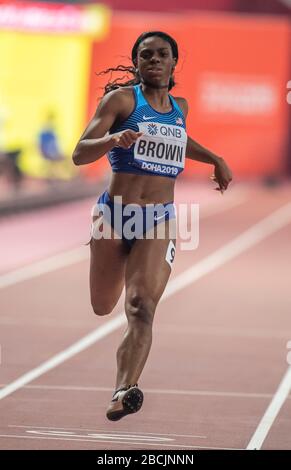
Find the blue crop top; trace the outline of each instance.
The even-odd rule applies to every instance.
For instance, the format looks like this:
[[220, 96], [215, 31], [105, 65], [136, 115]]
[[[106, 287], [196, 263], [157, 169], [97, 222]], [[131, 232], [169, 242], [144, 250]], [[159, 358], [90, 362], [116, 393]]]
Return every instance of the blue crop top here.
[[124, 172], [144, 175], [149, 174], [176, 178], [179, 173], [183, 171], [185, 164], [185, 157], [187, 141], [186, 127], [183, 112], [173, 97], [169, 95], [172, 106], [172, 111], [165, 113], [159, 113], [151, 107], [145, 98], [142, 92], [141, 85], [134, 85], [135, 108], [128, 118], [123, 122], [117, 126], [113, 126], [110, 130], [110, 134], [115, 133], [130, 129], [144, 133], [129, 149], [124, 149], [119, 147], [115, 147], [110, 150], [107, 155], [113, 172]]

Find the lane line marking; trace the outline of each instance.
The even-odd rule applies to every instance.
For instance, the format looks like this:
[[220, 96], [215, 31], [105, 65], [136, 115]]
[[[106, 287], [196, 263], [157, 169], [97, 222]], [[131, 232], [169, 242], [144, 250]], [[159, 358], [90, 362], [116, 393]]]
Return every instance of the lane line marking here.
[[[245, 251], [251, 248], [269, 236], [287, 225], [291, 222], [291, 203], [289, 202], [252, 226], [241, 234], [212, 253], [179, 275], [169, 284], [171, 295], [208, 274], [239, 255]], [[162, 299], [169, 296], [167, 290], [161, 298]]]
[[168, 442], [175, 442], [174, 438], [167, 437], [155, 436], [153, 435], [149, 436], [145, 435], [129, 434], [112, 433], [108, 432], [102, 433], [96, 431], [83, 434], [70, 431], [49, 430], [31, 429], [24, 432], [35, 435], [41, 435], [51, 437], [57, 437], [62, 439], [63, 437], [74, 438], [88, 438], [96, 440], [107, 440], [107, 441], [111, 440], [122, 441], [126, 440], [131, 441], [144, 441], [147, 443], [161, 442], [159, 443]]
[[[92, 438], [90, 439], [82, 439], [78, 438], [74, 439], [64, 438], [59, 438], [47, 436], [41, 437], [43, 436], [34, 436], [16, 435], [12, 435], [0, 434], [0, 437], [13, 438], [30, 439], [53, 440], [66, 441], [89, 442], [96, 444], [97, 441]], [[162, 447], [188, 448], [193, 449], [228, 450], [244, 450], [239, 448], [227, 448], [199, 446], [194, 446], [179, 444], [164, 444], [163, 442]], [[109, 441], [101, 440], [100, 444], [105, 442], [113, 444], [121, 444], [137, 445], [141, 446], [142, 442], [135, 442], [131, 441], [127, 442], [113, 441]], [[143, 445], [152, 446], [161, 446], [161, 443], [151, 443], [147, 442]]]
[[[31, 425], [8, 425], [8, 427], [13, 428], [20, 428], [29, 429], [31, 428], [35, 429], [56, 430], [64, 431], [65, 432], [76, 431], [80, 432], [80, 428], [68, 427], [43, 426]], [[140, 431], [143, 435], [165, 436], [176, 437], [196, 438], [200, 438], [204, 439], [208, 436], [200, 435], [188, 435], [181, 434], [155, 433]], [[112, 434], [109, 430], [99, 429], [98, 430], [94, 429], [82, 428], [82, 431], [87, 432], [109, 433]], [[132, 432], [134, 431], [126, 431], [118, 430], [118, 434], [129, 434], [136, 435], [138, 431]]]
[[89, 255], [88, 252], [88, 247], [84, 246], [49, 257], [18, 269], [7, 273], [0, 276], [0, 289], [8, 287], [27, 280], [33, 279], [43, 274], [49, 273], [61, 268], [64, 268], [83, 261], [87, 260]]
[[[143, 392], [151, 394], [172, 395], [197, 396], [205, 396], [222, 397], [245, 398], [258, 398], [269, 399], [273, 397], [272, 393], [239, 392], [225, 391], [196, 390], [154, 389], [143, 388]], [[99, 392], [112, 392], [112, 387], [79, 386], [53, 385], [27, 385], [23, 387], [25, 389], [55, 391], [55, 390], [66, 391], [70, 391]], [[2, 384], [0, 387], [4, 387], [9, 384]], [[287, 398], [291, 399], [291, 395]]]
[[[38, 276], [52, 272], [58, 269], [64, 268], [80, 262], [85, 261], [89, 258], [89, 251], [87, 246], [82, 246], [72, 250], [60, 253], [38, 261], [23, 267], [4, 274], [0, 275], [0, 288], [6, 288], [21, 282], [36, 278]], [[242, 191], [237, 194], [235, 198], [230, 199], [227, 204], [213, 208], [206, 209], [205, 213], [200, 215], [201, 220], [202, 219], [230, 209], [246, 201], [248, 192]]]
[[[160, 300], [160, 302], [172, 296], [177, 292], [190, 285], [250, 248], [281, 228], [290, 223], [291, 219], [291, 202], [275, 210], [275, 211], [214, 252], [170, 281], [165, 291]], [[126, 317], [124, 311], [96, 329], [50, 359], [26, 373], [5, 387], [0, 392], [0, 400], [8, 396], [37, 378], [46, 373], [102, 339], [126, 324]]]
[[287, 370], [274, 395], [269, 405], [257, 427], [246, 449], [249, 450], [258, 450], [262, 448], [263, 443], [267, 436], [269, 432], [271, 427], [279, 413], [291, 390], [291, 365]]
[[110, 320], [100, 327], [98, 327], [90, 333], [71, 345], [71, 346], [62, 351], [40, 365], [26, 373], [2, 389], [0, 391], [0, 400], [8, 396], [17, 390], [54, 368], [71, 358], [120, 328], [122, 325], [126, 324], [126, 318], [123, 312]]

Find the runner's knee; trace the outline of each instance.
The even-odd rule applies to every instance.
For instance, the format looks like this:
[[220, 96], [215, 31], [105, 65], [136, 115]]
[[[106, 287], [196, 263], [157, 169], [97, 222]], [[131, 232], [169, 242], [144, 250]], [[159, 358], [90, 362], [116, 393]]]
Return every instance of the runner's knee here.
[[127, 316], [130, 323], [137, 323], [142, 324], [145, 326], [150, 326], [152, 325], [155, 309], [155, 304], [153, 300], [148, 296], [144, 294], [137, 293], [129, 295], [126, 299], [125, 306]]

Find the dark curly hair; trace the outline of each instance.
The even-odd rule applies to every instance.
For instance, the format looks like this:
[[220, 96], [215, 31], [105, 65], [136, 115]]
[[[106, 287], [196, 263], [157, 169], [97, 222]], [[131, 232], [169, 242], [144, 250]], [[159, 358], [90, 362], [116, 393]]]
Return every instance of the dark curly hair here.
[[[159, 37], [169, 43], [171, 47], [173, 56], [178, 62], [178, 47], [177, 43], [171, 36], [164, 32], [158, 31], [149, 31], [141, 34], [137, 39], [132, 49], [131, 57], [133, 66], [129, 66], [119, 65], [114, 68], [109, 68], [97, 74], [98, 76], [103, 75], [109, 73], [117, 72], [125, 72], [125, 74], [120, 78], [110, 81], [105, 85], [104, 90], [104, 95], [108, 93], [113, 90], [123, 87], [137, 84], [141, 82], [138, 72], [136, 71], [137, 59], [137, 54], [139, 45], [147, 38], [155, 36]], [[171, 90], [175, 86], [175, 82], [173, 76], [171, 76], [169, 82], [168, 90]], [[124, 78], [128, 78], [129, 73], [134, 77], [126, 81], [123, 81]]]

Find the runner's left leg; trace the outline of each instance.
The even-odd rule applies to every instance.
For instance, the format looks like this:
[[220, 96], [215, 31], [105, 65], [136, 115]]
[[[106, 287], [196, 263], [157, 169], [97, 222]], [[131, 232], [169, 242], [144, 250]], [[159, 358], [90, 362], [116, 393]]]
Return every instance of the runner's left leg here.
[[[166, 237], [163, 239], [156, 238], [152, 239], [140, 239], [136, 240], [130, 253], [126, 264], [125, 279], [126, 294], [125, 301], [125, 310], [128, 321], [128, 326], [122, 342], [119, 347], [117, 353], [117, 369], [116, 389], [137, 383], [146, 361], [149, 353], [152, 341], [152, 327], [155, 311], [160, 298], [165, 290], [171, 271], [175, 248], [175, 238], [170, 237], [175, 231], [175, 227], [176, 221], [173, 219], [164, 223]], [[172, 228], [169, 234], [169, 229], [170, 223]]]

